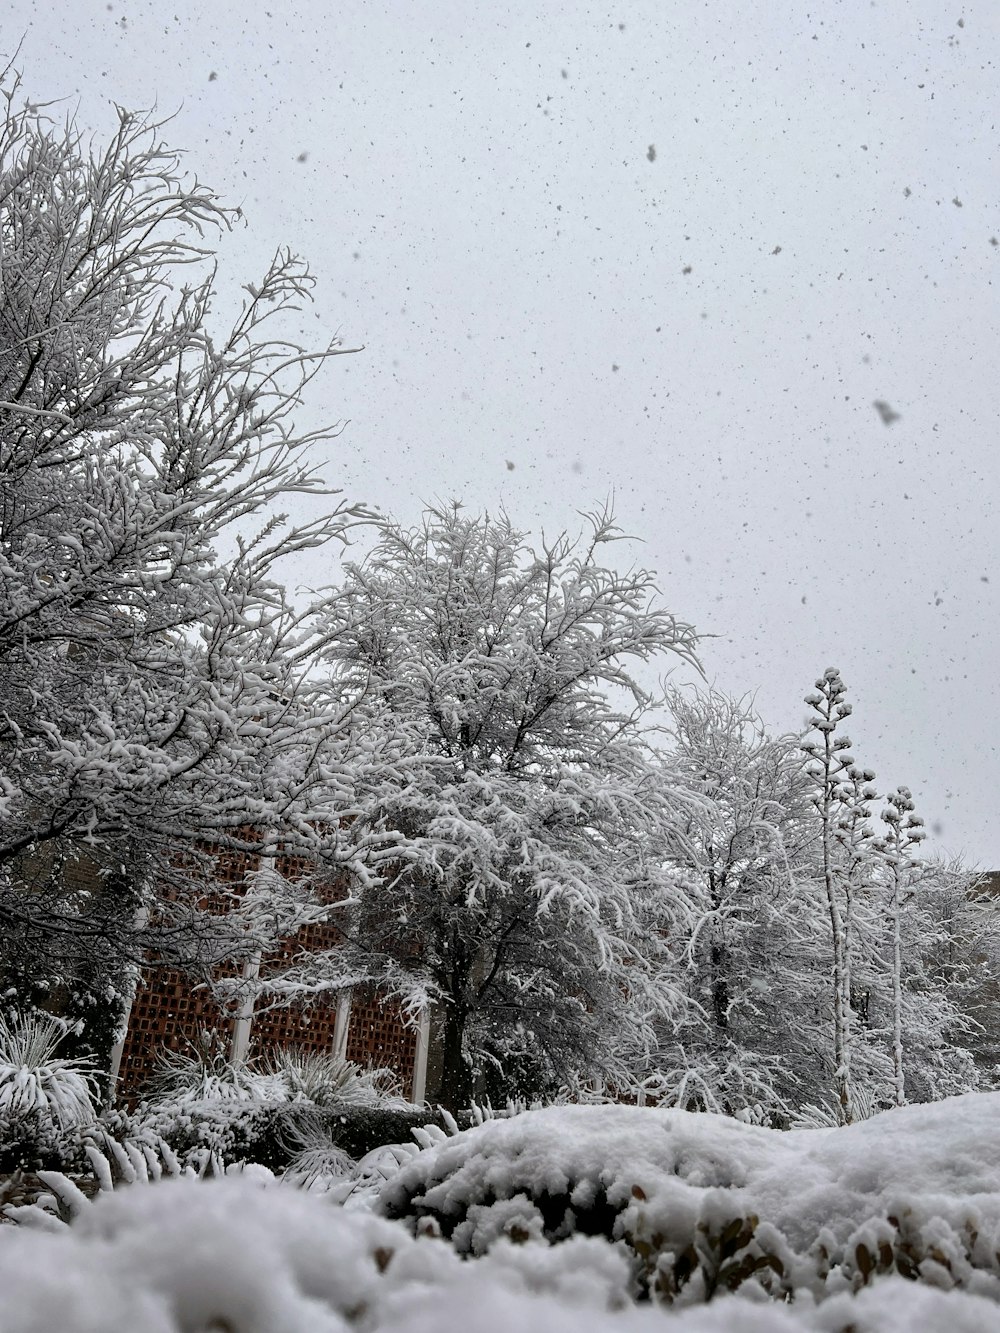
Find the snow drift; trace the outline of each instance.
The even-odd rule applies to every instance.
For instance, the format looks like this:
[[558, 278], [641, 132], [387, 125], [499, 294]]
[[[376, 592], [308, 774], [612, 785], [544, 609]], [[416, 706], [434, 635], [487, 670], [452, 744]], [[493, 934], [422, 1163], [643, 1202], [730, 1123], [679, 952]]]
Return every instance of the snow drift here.
[[337, 1207], [327, 1197], [283, 1186], [261, 1169], [221, 1181], [174, 1180], [128, 1187], [80, 1205], [71, 1225], [4, 1227], [0, 1235], [0, 1333], [52, 1330], [61, 1333], [185, 1333], [224, 1329], [234, 1333], [324, 1333], [354, 1328], [379, 1333], [504, 1333], [511, 1326], [538, 1333], [665, 1329], [669, 1333], [844, 1333], [901, 1333], [918, 1328], [980, 1333], [1000, 1323], [1000, 1094], [980, 1094], [896, 1110], [850, 1128], [780, 1133], [713, 1116], [623, 1107], [557, 1107], [485, 1123], [416, 1156], [385, 1186], [377, 1207], [391, 1217]]

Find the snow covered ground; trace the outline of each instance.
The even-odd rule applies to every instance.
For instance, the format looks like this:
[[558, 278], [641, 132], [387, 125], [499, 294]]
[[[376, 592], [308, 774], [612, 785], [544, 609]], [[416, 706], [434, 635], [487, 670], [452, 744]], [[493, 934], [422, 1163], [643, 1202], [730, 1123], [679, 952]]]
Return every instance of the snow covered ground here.
[[[386, 1333], [584, 1333], [590, 1330], [679, 1333], [924, 1333], [982, 1333], [1000, 1328], [1000, 1094], [981, 1094], [894, 1111], [848, 1129], [778, 1133], [711, 1116], [620, 1107], [559, 1107], [486, 1123], [413, 1158], [387, 1186], [377, 1207], [401, 1220], [332, 1204], [327, 1197], [280, 1184], [262, 1170], [219, 1181], [170, 1180], [124, 1188], [81, 1206], [71, 1225], [0, 1228], [0, 1333], [325, 1333], [349, 1329]], [[739, 1290], [703, 1303], [705, 1277], [766, 1251], [780, 1262], [747, 1269]], [[637, 1257], [646, 1262], [654, 1293], [670, 1292], [672, 1303], [635, 1303]], [[656, 1275], [671, 1274], [688, 1245], [701, 1263], [680, 1285], [656, 1287]], [[571, 1234], [589, 1219], [604, 1219], [614, 1238]], [[736, 1219], [758, 1219], [748, 1236], [725, 1231]], [[554, 1245], [539, 1238], [561, 1228], [567, 1238]], [[572, 1219], [552, 1205], [569, 1197]], [[780, 1299], [782, 1285], [795, 1289], [792, 1303]]]

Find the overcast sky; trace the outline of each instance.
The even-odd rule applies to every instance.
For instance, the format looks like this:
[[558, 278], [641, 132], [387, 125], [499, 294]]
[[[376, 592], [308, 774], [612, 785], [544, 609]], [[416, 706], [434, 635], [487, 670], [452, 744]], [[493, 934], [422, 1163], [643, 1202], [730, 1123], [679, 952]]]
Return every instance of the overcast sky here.
[[[316, 387], [310, 414], [351, 420], [330, 451], [326, 474], [350, 496], [415, 521], [422, 500], [461, 498], [472, 510], [503, 505], [520, 526], [557, 531], [613, 493], [621, 525], [643, 540], [633, 557], [657, 570], [668, 607], [709, 635], [701, 653], [708, 677], [731, 694], [751, 691], [775, 730], [798, 729], [815, 676], [838, 665], [856, 708], [849, 734], [883, 789], [908, 783], [941, 848], [1000, 867], [996, 737], [989, 717], [1000, 672], [998, 525], [1000, 5], [825, 0], [475, 3], [471, 0], [247, 0], [7, 1], [3, 37], [33, 99], [67, 98], [83, 124], [107, 131], [113, 102], [177, 113], [168, 134], [200, 177], [244, 210], [248, 223], [222, 243], [222, 275], [232, 285], [258, 277], [278, 244], [306, 255], [319, 281], [310, 327], [318, 344], [336, 329], [365, 352], [335, 360]], [[309, 572], [319, 582], [337, 576], [333, 566]]]

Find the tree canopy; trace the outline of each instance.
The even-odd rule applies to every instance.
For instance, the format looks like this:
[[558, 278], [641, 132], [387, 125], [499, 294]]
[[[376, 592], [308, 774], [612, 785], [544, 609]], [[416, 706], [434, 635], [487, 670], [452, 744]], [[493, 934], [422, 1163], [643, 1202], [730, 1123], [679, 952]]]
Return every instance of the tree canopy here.
[[95, 145], [71, 121], [59, 127], [35, 107], [20, 108], [17, 82], [6, 88], [6, 117], [0, 129], [0, 907], [5, 971], [51, 984], [90, 971], [99, 990], [115, 992], [106, 961], [138, 958], [145, 944], [176, 960], [218, 959], [243, 937], [197, 909], [206, 889], [201, 852], [260, 840], [264, 829], [313, 829], [344, 785], [341, 718], [312, 694], [307, 674], [319, 633], [311, 610], [292, 607], [278, 579], [284, 558], [342, 536], [363, 511], [331, 500], [323, 517], [302, 527], [284, 523], [280, 506], [324, 489], [307, 451], [337, 430], [297, 432], [294, 420], [305, 387], [327, 360], [345, 350], [335, 341], [310, 353], [281, 336], [282, 320], [309, 296], [312, 279], [301, 260], [279, 252], [230, 328], [212, 333], [215, 277], [210, 240], [235, 220], [206, 187], [186, 176], [155, 121], [123, 111], [109, 143]]
[[355, 717], [398, 754], [368, 795], [360, 818], [382, 842], [391, 871], [361, 896], [351, 933], [358, 955], [401, 989], [438, 998], [444, 1025], [443, 1089], [453, 1102], [492, 1084], [531, 1092], [590, 1076], [630, 1083], [635, 1053], [653, 1041], [653, 1019], [671, 1013], [677, 999], [667, 966], [667, 934], [685, 904], [663, 873], [663, 854], [678, 806], [661, 779], [643, 731], [651, 702], [631, 668], [661, 657], [695, 664], [694, 630], [656, 605], [656, 585], [647, 570], [616, 571], [604, 562], [609, 545], [621, 536], [607, 512], [589, 517], [585, 535], [531, 546], [503, 514], [468, 517], [458, 507], [429, 509], [416, 530], [387, 523], [366, 562], [347, 567], [345, 581], [326, 609], [332, 693], [365, 697]]

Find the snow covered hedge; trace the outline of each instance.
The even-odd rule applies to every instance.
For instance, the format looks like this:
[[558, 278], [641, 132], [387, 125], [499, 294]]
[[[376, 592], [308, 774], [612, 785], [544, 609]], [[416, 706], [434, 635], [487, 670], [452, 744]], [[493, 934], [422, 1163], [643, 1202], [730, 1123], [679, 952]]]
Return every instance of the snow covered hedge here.
[[631, 1253], [639, 1287], [661, 1301], [691, 1303], [751, 1284], [757, 1292], [781, 1299], [808, 1292], [816, 1298], [862, 1287], [889, 1272], [944, 1288], [962, 1287], [1000, 1301], [1000, 1094], [974, 1094], [899, 1109], [846, 1128], [779, 1132], [712, 1115], [620, 1106], [554, 1107], [479, 1126], [414, 1159], [384, 1188], [379, 1209], [419, 1233], [442, 1234], [461, 1255], [483, 1255], [501, 1239], [558, 1241], [583, 1234], [621, 1242]]
[[915, 1329], [949, 1329], [949, 1333], [980, 1333], [996, 1327], [996, 1305], [980, 1296], [936, 1290], [892, 1277], [855, 1297], [845, 1294], [816, 1307], [807, 1299], [793, 1306], [760, 1305], [736, 1295], [693, 1309], [667, 1311], [633, 1304], [625, 1252], [603, 1240], [577, 1237], [560, 1246], [497, 1244], [481, 1259], [465, 1263], [442, 1241], [413, 1238], [401, 1225], [371, 1215], [333, 1208], [314, 1195], [238, 1180], [170, 1181], [104, 1196], [72, 1225], [52, 1233], [11, 1227], [0, 1235], [0, 1327], [7, 1333], [222, 1333], [343, 1333], [350, 1329], [385, 1333], [505, 1333], [515, 1327], [522, 1333], [683, 1333], [910, 1333]]
[[983, 1333], [1000, 1325], [1000, 1095], [987, 1093], [897, 1110], [852, 1128], [778, 1133], [711, 1116], [621, 1107], [559, 1107], [492, 1122], [455, 1136], [412, 1159], [384, 1189], [380, 1207], [400, 1220], [331, 1204], [329, 1196], [290, 1188], [260, 1168], [223, 1180], [170, 1179], [71, 1202], [72, 1225], [35, 1215], [40, 1225], [0, 1229], [0, 1328], [5, 1333], [56, 1330], [60, 1333], [331, 1333], [351, 1329], [372, 1333], [485, 1333], [598, 1333], [909, 1333], [913, 1330]]

